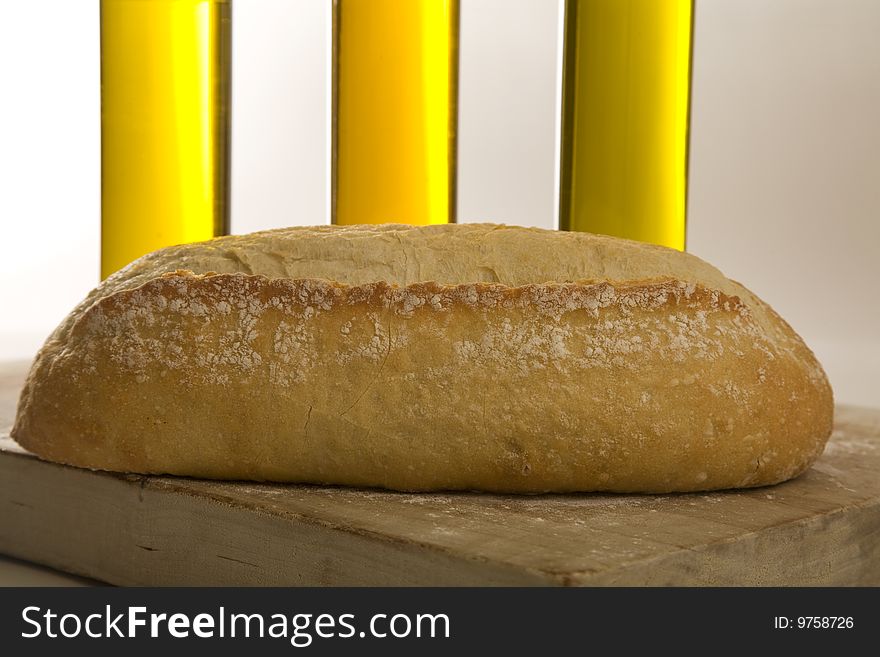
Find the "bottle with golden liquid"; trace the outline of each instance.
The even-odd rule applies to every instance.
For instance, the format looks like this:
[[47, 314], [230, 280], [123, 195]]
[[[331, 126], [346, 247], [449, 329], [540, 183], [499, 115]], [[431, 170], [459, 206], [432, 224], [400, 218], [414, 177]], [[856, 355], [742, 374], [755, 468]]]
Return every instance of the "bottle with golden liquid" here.
[[607, 234], [664, 245], [684, 251], [685, 245], [688, 136], [693, 0], [566, 0], [565, 17], [559, 228]]
[[335, 224], [386, 223], [433, 224], [455, 221], [456, 183], [456, 151], [459, 0], [333, 0], [334, 104], [332, 187], [332, 219]]
[[228, 232], [228, 124], [230, 17], [228, 0], [101, 0], [102, 168], [102, 232], [101, 269], [102, 279], [144, 254], [164, 246], [207, 239]]

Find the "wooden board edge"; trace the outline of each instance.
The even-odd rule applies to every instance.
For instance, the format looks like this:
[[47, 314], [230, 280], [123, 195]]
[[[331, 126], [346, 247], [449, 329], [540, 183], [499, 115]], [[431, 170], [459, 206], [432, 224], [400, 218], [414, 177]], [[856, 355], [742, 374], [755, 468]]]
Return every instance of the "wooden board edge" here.
[[844, 509], [837, 509], [818, 516], [785, 523], [739, 537], [707, 544], [597, 573], [547, 573], [567, 586], [880, 586], [880, 500], [875, 499]]
[[[185, 496], [140, 484], [138, 479], [40, 462], [27, 455], [8, 454], [0, 460], [0, 498], [9, 501], [0, 508], [0, 552], [107, 583], [134, 586], [204, 585], [209, 586], [339, 586], [552, 585], [556, 582], [528, 569], [450, 554], [428, 546], [357, 533], [297, 518], [281, 517], [228, 506], [204, 496]], [[38, 476], [45, 480], [43, 487], [25, 486], [25, 479]]]

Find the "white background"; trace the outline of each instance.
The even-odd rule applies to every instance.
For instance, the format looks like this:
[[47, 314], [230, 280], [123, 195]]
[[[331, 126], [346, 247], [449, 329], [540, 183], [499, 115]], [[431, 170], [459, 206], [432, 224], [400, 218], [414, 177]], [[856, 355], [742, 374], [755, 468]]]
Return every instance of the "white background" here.
[[[802, 334], [827, 367], [839, 401], [880, 406], [880, 86], [880, 0], [697, 0], [695, 39], [688, 247], [767, 299]], [[0, 359], [29, 358], [56, 323], [98, 281], [100, 136], [98, 0], [0, 1]], [[555, 0], [462, 0], [459, 151], [459, 221], [489, 220], [552, 227], [555, 220], [555, 172], [558, 101], [559, 3]], [[234, 0], [232, 225], [235, 233], [279, 225], [323, 223], [327, 217], [328, 0]]]

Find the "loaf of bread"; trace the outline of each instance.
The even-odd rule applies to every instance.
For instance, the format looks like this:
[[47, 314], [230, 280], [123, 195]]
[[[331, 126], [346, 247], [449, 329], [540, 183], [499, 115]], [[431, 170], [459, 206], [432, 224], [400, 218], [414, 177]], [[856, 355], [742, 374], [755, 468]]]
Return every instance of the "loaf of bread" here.
[[695, 256], [661, 247], [589, 234], [475, 224], [410, 227], [403, 225], [290, 228], [163, 249], [145, 256], [103, 282], [64, 320], [39, 352], [21, 396], [13, 436], [23, 447], [48, 460], [95, 469], [214, 478], [357, 485], [404, 490], [467, 489], [506, 492], [579, 491], [693, 491], [773, 484], [801, 474], [819, 456], [832, 429], [832, 393], [820, 364], [787, 323], [752, 293]]

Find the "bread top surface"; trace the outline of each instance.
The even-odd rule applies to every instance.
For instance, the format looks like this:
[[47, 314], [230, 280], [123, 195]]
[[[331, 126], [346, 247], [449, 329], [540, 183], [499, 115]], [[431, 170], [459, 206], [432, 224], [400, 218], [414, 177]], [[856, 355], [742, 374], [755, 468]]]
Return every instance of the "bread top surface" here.
[[627, 281], [655, 278], [670, 278], [700, 284], [732, 295], [738, 292], [718, 270], [694, 256], [663, 247], [599, 235], [490, 224], [452, 224], [425, 226], [379, 225], [294, 227], [219, 238], [205, 242], [169, 247], [144, 256], [107, 280], [104, 286], [113, 290], [132, 288], [164, 272], [184, 269], [197, 273], [240, 273], [290, 279], [317, 278], [352, 286], [380, 282], [401, 286], [424, 281], [448, 285], [494, 283], [510, 286], [556, 282], [600, 281]]
[[[719, 270], [694, 255], [661, 246], [594, 234], [484, 223], [417, 226], [398, 224], [335, 226], [330, 225], [291, 227], [217, 238], [208, 241], [167, 247], [145, 255], [107, 278], [76, 307], [49, 338], [49, 342], [63, 341], [76, 321], [101, 300], [123, 291], [135, 289], [170, 272], [184, 270], [197, 274], [240, 274], [289, 279], [320, 279], [347, 286], [367, 285], [381, 282], [400, 287], [427, 282], [443, 285], [467, 285], [485, 283], [516, 287], [533, 284], [593, 282], [628, 283], [662, 280], [682, 281], [738, 298], [754, 311], [764, 304], [742, 285], [725, 277]], [[767, 329], [773, 328], [760, 311], [756, 320]]]

